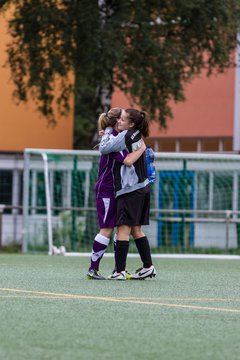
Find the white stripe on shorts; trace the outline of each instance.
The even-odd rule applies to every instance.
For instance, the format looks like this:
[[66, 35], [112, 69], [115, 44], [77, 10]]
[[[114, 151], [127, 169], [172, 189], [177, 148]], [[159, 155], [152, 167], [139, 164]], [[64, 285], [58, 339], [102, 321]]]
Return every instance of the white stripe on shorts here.
[[104, 206], [105, 210], [105, 214], [104, 217], [103, 222], [105, 222], [109, 209], [110, 205], [110, 198], [103, 198]]

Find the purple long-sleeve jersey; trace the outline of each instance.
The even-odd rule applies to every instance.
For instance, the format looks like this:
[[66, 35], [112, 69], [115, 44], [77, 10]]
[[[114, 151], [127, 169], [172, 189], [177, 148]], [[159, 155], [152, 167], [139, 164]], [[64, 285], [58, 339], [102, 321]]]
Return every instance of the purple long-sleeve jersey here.
[[[119, 162], [123, 162], [127, 155], [128, 155], [128, 151], [126, 150], [122, 150], [124, 151], [111, 153], [109, 154], [101, 155], [100, 159], [98, 175], [98, 179], [95, 186], [96, 198], [103, 197], [115, 197], [114, 172], [114, 165], [115, 161]], [[113, 130], [112, 135], [115, 136], [119, 133], [115, 130]]]

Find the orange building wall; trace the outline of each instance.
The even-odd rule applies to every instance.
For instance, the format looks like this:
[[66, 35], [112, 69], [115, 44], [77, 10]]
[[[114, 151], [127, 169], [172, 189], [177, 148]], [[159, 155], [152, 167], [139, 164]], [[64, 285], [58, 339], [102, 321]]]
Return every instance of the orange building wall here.
[[0, 80], [0, 151], [22, 151], [26, 148], [40, 148], [63, 149], [72, 149], [73, 143], [73, 118], [72, 114], [65, 118], [60, 118], [56, 127], [54, 128], [47, 127], [47, 121], [36, 112], [33, 102], [29, 102], [18, 106], [14, 103], [12, 98], [13, 86], [10, 80], [10, 68], [2, 68], [6, 61], [6, 45], [8, 38], [6, 31], [7, 27], [5, 19], [1, 16], [0, 19]]
[[[203, 73], [201, 77], [195, 78], [192, 83], [186, 86], [186, 101], [178, 104], [171, 102], [174, 118], [167, 121], [168, 126], [167, 130], [160, 130], [157, 122], [151, 124], [150, 137], [155, 138], [219, 137], [233, 137], [234, 88], [234, 69], [230, 69], [224, 74], [220, 74], [207, 78]], [[10, 81], [10, 69], [2, 67], [6, 60], [6, 44], [8, 40], [6, 32], [6, 22], [4, 18], [0, 16], [0, 26], [1, 30], [0, 37], [0, 125], [0, 151], [21, 151], [25, 148], [56, 148], [71, 149], [73, 145], [73, 117], [71, 113], [67, 118], [62, 118], [58, 120], [58, 125], [54, 128], [48, 128], [46, 119], [40, 116], [35, 110], [33, 102], [28, 102], [27, 104], [15, 105], [12, 99], [13, 86]], [[117, 88], [113, 95], [112, 106], [129, 107], [129, 101]]]
[[[233, 136], [234, 97], [234, 69], [230, 69], [224, 74], [213, 75], [212, 77], [208, 78], [203, 74], [192, 81], [192, 83], [187, 85], [185, 94], [186, 98], [185, 102], [170, 104], [173, 112], [173, 119], [168, 119], [167, 124], [167, 130], [160, 130], [157, 122], [151, 124], [150, 137], [170, 138], [189, 137], [224, 137]], [[116, 89], [113, 98], [112, 106], [127, 107], [129, 107], [129, 101], [120, 91]]]

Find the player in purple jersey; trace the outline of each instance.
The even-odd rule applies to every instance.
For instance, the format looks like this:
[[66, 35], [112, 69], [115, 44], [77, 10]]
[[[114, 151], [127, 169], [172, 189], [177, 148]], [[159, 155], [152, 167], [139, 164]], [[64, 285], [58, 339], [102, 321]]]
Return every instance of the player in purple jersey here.
[[[91, 263], [87, 275], [88, 279], [102, 280], [106, 279], [99, 273], [99, 267], [100, 261], [104, 254], [110, 241], [110, 237], [116, 224], [116, 211], [117, 213], [116, 205], [114, 179], [114, 166], [115, 162], [120, 162], [130, 166], [142, 155], [146, 148], [146, 147], [143, 141], [139, 145], [138, 149], [130, 154], [127, 149], [120, 152], [114, 152], [110, 154], [101, 155], [99, 167], [98, 179], [95, 186], [96, 198], [96, 204], [100, 230], [94, 240], [92, 250]], [[105, 128], [109, 126], [113, 128], [112, 136], [116, 136], [118, 134], [117, 125], [117, 120], [121, 117], [122, 109], [118, 108], [114, 108], [105, 113], [101, 114], [98, 121], [98, 125], [99, 131], [105, 130]]]

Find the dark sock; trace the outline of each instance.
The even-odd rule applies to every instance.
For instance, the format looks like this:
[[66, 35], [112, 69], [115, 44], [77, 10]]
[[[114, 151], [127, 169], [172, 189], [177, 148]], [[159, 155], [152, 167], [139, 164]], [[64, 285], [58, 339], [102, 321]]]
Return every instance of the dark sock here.
[[126, 262], [128, 251], [129, 245], [129, 241], [121, 241], [117, 240], [116, 245], [116, 270], [119, 274], [121, 271], [125, 271], [126, 266]]
[[143, 263], [143, 267], [148, 268], [152, 265], [151, 253], [149, 244], [148, 240], [146, 236], [136, 239], [135, 240], [136, 245], [140, 256]]

